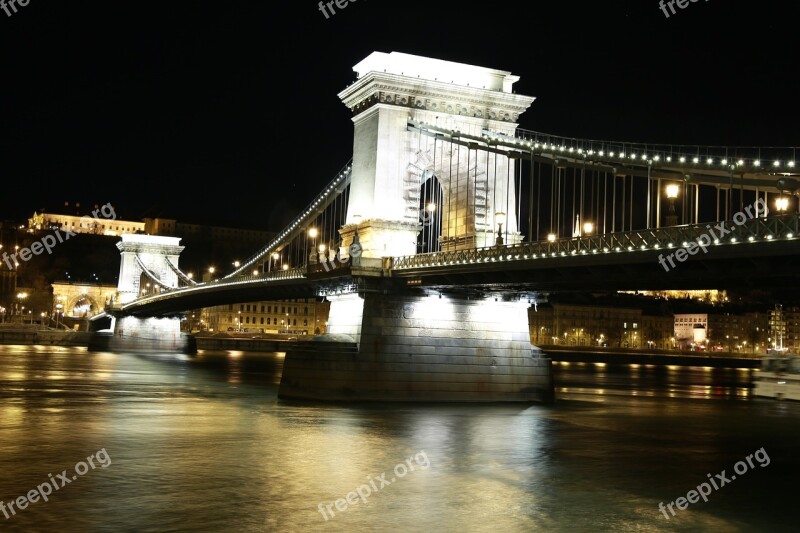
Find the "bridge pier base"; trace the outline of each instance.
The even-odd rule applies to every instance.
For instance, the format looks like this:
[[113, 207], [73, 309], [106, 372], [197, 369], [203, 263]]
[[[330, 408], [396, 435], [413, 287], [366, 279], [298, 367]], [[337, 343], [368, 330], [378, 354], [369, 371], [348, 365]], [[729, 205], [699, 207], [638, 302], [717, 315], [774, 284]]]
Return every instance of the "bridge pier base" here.
[[527, 303], [456, 299], [445, 296], [393, 296], [367, 294], [332, 297], [327, 334], [317, 338], [307, 346], [287, 351], [279, 392], [279, 398], [334, 401], [495, 402], [553, 402], [554, 394], [550, 359], [544, 358], [539, 350], [530, 344]]
[[180, 332], [180, 318], [167, 318], [124, 316], [126, 317], [112, 318], [111, 330], [104, 330], [93, 332], [89, 345], [89, 351], [131, 352], [152, 353], [172, 353], [197, 354], [197, 346], [195, 336]]

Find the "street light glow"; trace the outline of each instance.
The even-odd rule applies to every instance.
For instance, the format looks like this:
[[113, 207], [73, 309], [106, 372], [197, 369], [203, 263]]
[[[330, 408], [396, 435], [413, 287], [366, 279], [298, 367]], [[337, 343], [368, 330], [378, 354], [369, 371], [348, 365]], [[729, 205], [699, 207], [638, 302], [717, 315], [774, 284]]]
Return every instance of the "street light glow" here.
[[679, 185], [675, 184], [671, 184], [666, 186], [666, 190], [667, 198], [671, 199], [675, 199], [678, 196], [680, 189]]

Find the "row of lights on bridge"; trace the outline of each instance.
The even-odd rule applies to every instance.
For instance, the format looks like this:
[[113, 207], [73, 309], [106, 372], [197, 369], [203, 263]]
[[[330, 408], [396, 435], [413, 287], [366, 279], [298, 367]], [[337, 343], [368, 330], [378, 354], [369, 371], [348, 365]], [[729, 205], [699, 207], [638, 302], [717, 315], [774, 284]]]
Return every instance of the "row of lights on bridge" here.
[[[512, 138], [492, 137], [483, 134], [483, 139], [488, 142], [494, 141], [516, 146], [578, 155], [595, 156], [602, 158], [606, 157], [621, 160], [639, 160], [650, 163], [663, 161], [669, 163], [674, 161], [683, 164], [691, 163], [696, 165], [704, 163], [709, 166], [717, 163], [717, 159], [711, 157], [705, 158], [683, 155], [674, 156], [665, 152], [660, 154], [637, 153], [633, 152], [586, 149], [552, 143], [523, 140]], [[734, 160], [722, 157], [718, 161], [720, 166], [731, 169], [745, 167], [749, 165], [755, 168], [761, 168], [762, 165], [778, 169], [783, 168], [794, 169], [796, 165], [795, 161], [791, 160], [786, 161], [778, 160], [764, 162], [760, 159], [745, 159], [741, 158]], [[450, 135], [456, 137], [461, 135], [460, 130], [456, 129]], [[429, 126], [424, 122], [420, 121], [420, 125]]]
[[[329, 185], [321, 195], [289, 226], [275, 239], [268, 245], [263, 253], [255, 257], [251, 262], [255, 262], [270, 250], [279, 244], [299, 226], [303, 224], [306, 218], [312, 214], [317, 206], [328, 198], [335, 190], [337, 185], [347, 177], [352, 167], [348, 165]], [[288, 270], [288, 265], [283, 264], [283, 270]], [[273, 253], [272, 258], [279, 254]]]

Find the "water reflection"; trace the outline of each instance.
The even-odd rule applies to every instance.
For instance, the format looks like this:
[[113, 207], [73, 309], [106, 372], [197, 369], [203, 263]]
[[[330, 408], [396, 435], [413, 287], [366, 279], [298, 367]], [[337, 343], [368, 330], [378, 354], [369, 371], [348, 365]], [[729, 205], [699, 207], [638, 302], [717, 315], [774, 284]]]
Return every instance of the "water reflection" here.
[[[201, 352], [195, 357], [165, 355], [89, 354], [81, 350], [39, 350], [0, 346], [0, 499], [10, 500], [103, 447], [107, 450], [113, 465], [91, 472], [58, 492], [48, 503], [36, 503], [6, 522], [0, 514], [0, 528], [11, 531], [462, 531], [569, 531], [778, 530], [794, 521], [791, 492], [783, 488], [800, 470], [795, 445], [800, 437], [800, 408], [794, 404], [749, 399], [748, 372], [719, 369], [671, 369], [649, 365], [554, 365], [559, 401], [554, 405], [337, 405], [278, 401], [277, 391], [284, 354], [250, 354], [238, 352]], [[658, 511], [657, 503], [684, 495], [710, 472], [719, 472], [764, 445], [774, 464], [756, 473], [667, 524]], [[386, 473], [386, 485], [344, 511], [336, 510], [335, 502]], [[424, 451], [431, 465], [399, 477], [395, 468]], [[318, 505], [334, 505], [336, 516], [325, 518]]]

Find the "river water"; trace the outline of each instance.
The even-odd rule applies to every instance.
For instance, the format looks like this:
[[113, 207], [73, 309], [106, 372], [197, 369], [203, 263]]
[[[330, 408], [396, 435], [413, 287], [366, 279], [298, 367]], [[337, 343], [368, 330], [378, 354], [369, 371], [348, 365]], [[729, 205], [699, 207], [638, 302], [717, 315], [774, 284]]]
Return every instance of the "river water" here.
[[[279, 401], [277, 396], [283, 353], [202, 352], [196, 357], [92, 353], [80, 348], [0, 346], [0, 500], [16, 506], [0, 516], [1, 531], [155, 531], [356, 531], [446, 532], [607, 531], [798, 531], [796, 484], [800, 470], [800, 403], [752, 398], [749, 387], [753, 371], [732, 369], [666, 368], [585, 364], [554, 365], [558, 399], [554, 405], [329, 405]], [[719, 481], [706, 498], [662, 514], [659, 509], [708, 481], [708, 475]], [[35, 494], [22, 510], [15, 500], [40, 486], [48, 501]]]

